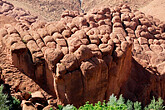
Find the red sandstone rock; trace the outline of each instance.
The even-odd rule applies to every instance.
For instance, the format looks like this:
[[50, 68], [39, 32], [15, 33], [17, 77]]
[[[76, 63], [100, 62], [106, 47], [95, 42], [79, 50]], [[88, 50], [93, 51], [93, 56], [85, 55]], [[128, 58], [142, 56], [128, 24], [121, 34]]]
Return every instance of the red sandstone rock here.
[[41, 38], [42, 37], [43, 39], [47, 34], [48, 36], [48, 34], [47, 30], [43, 28], [39, 28], [37, 31]]
[[91, 53], [90, 47], [89, 49], [86, 45], [82, 45], [78, 48], [80, 49], [77, 49], [74, 53], [74, 54], [79, 62], [87, 60], [93, 56], [92, 51]]
[[43, 39], [44, 43], [47, 44], [49, 42], [53, 42], [55, 40], [50, 36], [45, 36]]
[[[147, 18], [144, 13], [138, 11], [134, 12], [126, 5], [118, 6], [111, 10], [108, 8], [99, 8], [85, 14], [81, 14], [71, 11], [65, 11], [62, 15], [63, 19], [57, 22], [46, 23], [39, 20], [34, 16], [29, 15], [29, 13], [19, 9], [13, 9], [12, 5], [5, 3], [4, 2], [0, 11], [6, 15], [10, 15], [16, 18], [20, 22], [16, 26], [12, 25], [5, 25], [5, 28], [0, 30], [0, 39], [2, 40], [3, 46], [6, 46], [11, 52], [13, 64], [26, 74], [37, 81], [39, 85], [48, 90], [50, 90], [52, 95], [56, 94], [58, 102], [62, 104], [72, 103], [77, 106], [88, 101], [95, 104], [98, 100], [102, 101], [109, 98], [112, 93], [119, 95], [121, 92], [127, 99], [129, 96], [133, 99], [140, 99], [146, 97], [142, 102], [146, 101], [148, 97], [153, 96], [153, 91], [162, 91], [164, 90], [157, 90], [161, 88], [159, 85], [164, 83], [158, 78], [162, 78], [164, 73], [164, 48], [165, 50], [164, 41], [164, 24], [158, 20], [151, 17]], [[132, 60], [132, 55], [136, 61]], [[164, 96], [163, 92], [160, 96]], [[132, 48], [132, 54], [130, 53]], [[143, 94], [140, 97], [139, 94]], [[133, 47], [131, 46], [133, 42]]]
[[165, 74], [165, 70], [164, 66], [165, 68], [165, 63], [164, 62], [162, 63], [158, 65], [157, 64], [157, 69], [160, 74], [161, 75]]
[[30, 40], [31, 41], [27, 42], [27, 46], [32, 54], [40, 50], [36, 43], [34, 42], [36, 41]]
[[30, 42], [28, 41], [33, 40], [33, 37], [29, 35], [25, 35], [23, 39], [25, 42]]
[[150, 49], [156, 53], [162, 52], [163, 50], [161, 46], [157, 45], [152, 45], [151, 44]]
[[22, 103], [22, 110], [37, 110], [37, 108], [35, 108], [35, 106], [29, 101], [24, 101], [26, 102]]
[[78, 68], [79, 64], [78, 65], [78, 61], [75, 55], [73, 54], [67, 54], [62, 58], [64, 59], [60, 60], [61, 63], [66, 66], [66, 70], [71, 71], [72, 71]]
[[63, 56], [63, 54], [61, 50], [57, 49], [52, 49], [54, 48], [50, 49], [49, 48], [45, 50], [44, 57], [45, 59], [48, 63], [50, 69], [54, 68], [57, 62], [58, 64], [59, 60], [61, 60]]
[[101, 51], [103, 55], [109, 55], [107, 54], [111, 55], [113, 50], [113, 47], [108, 44], [101, 44], [100, 43], [99, 48]]
[[66, 38], [70, 37], [72, 33], [71, 30], [64, 30], [62, 33], [62, 35]]
[[51, 110], [56, 110], [56, 107], [52, 106], [53, 105], [49, 105], [45, 107], [44, 106], [43, 110], [48, 110], [53, 109]]

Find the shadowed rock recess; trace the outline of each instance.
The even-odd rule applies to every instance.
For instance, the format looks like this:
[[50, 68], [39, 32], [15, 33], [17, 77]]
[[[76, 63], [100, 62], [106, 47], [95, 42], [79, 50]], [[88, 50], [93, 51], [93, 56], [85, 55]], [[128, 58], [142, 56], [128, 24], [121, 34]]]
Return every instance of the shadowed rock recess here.
[[98, 9], [93, 9], [87, 13], [79, 13], [76, 11], [64, 11], [60, 21], [51, 22], [47, 23], [39, 20], [22, 9], [15, 8], [10, 4], [0, 0], [0, 14], [8, 16], [12, 16], [19, 22], [15, 24], [7, 24], [2, 28], [0, 30], [0, 38], [6, 49], [10, 50], [13, 63], [16, 67], [35, 81], [49, 93], [57, 97], [58, 103], [65, 104], [73, 104], [78, 107], [88, 101], [92, 103], [99, 101], [108, 100], [110, 95], [113, 93], [116, 95], [123, 94], [124, 97], [134, 101], [136, 100], [141, 101], [143, 105], [149, 103], [150, 98], [160, 96], [165, 99], [165, 74], [165, 23], [161, 22], [151, 16], [147, 16], [137, 10], [131, 10], [126, 4], [122, 4], [113, 8], [106, 7], [102, 7]]

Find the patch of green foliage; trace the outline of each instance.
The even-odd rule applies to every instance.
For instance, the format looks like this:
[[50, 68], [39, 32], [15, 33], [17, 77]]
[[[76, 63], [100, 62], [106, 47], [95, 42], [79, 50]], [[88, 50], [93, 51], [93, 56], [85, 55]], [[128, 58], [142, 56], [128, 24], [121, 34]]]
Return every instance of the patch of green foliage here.
[[[103, 102], [97, 101], [99, 102], [94, 104], [94, 105], [89, 103], [89, 101], [86, 102], [86, 104], [78, 108], [74, 107], [74, 106], [69, 104], [63, 107], [64, 106], [58, 105], [58, 110], [143, 110], [141, 104], [141, 102], [135, 101], [137, 102], [133, 102], [129, 100], [125, 101], [123, 97], [122, 96], [121, 94], [118, 100], [117, 98], [113, 93], [110, 97], [108, 102], [106, 103], [104, 100]], [[163, 101], [160, 97], [157, 102], [154, 97], [153, 99], [149, 105], [144, 108], [144, 110], [164, 110], [165, 108], [165, 106], [163, 106]]]
[[27, 44], [27, 41], [23, 39], [22, 38], [22, 42], [25, 44]]
[[58, 105], [58, 110], [62, 110], [63, 108], [63, 106], [62, 105]]
[[14, 97], [10, 97], [9, 102], [10, 100], [10, 105], [12, 105], [10, 109], [10, 110], [14, 110], [12, 109], [17, 110], [21, 110], [21, 105], [20, 107], [21, 102], [17, 99]]
[[9, 106], [6, 104], [10, 102], [7, 100], [8, 95], [7, 97], [7, 95], [3, 93], [3, 85], [1, 85], [0, 88], [0, 110], [9, 110], [10, 106]]
[[77, 108], [72, 105], [69, 104], [67, 105], [66, 106], [61, 109], [63, 110], [77, 110]]
[[10, 96], [10, 97], [6, 94], [3, 93], [3, 85], [1, 85], [0, 88], [0, 110], [21, 110], [20, 103], [20, 101], [14, 97]]
[[156, 100], [153, 96], [153, 100], [151, 100], [151, 102], [147, 107], [146, 105], [145, 110], [165, 110], [165, 106], [163, 106], [163, 100], [160, 98], [159, 97], [157, 102]]

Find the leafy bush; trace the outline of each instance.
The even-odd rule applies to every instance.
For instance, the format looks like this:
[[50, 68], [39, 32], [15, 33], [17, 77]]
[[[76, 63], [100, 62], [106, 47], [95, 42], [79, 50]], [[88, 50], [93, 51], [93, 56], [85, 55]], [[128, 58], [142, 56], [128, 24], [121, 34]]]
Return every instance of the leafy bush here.
[[[124, 99], [121, 94], [118, 100], [117, 98], [113, 93], [110, 97], [108, 102], [106, 104], [104, 100], [102, 103], [99, 100], [97, 104], [96, 102], [94, 105], [89, 103], [89, 101], [84, 105], [78, 108], [78, 109], [72, 105], [67, 105], [64, 107], [60, 105], [58, 105], [59, 109], [60, 110], [142, 110], [141, 102], [135, 101], [137, 102], [133, 102], [129, 100], [128, 99], [126, 103]], [[144, 108], [144, 110], [163, 110], [165, 107], [164, 105], [163, 107], [163, 101], [160, 97], [157, 102], [154, 97], [153, 99], [149, 105]]]
[[151, 100], [151, 102], [147, 107], [146, 105], [145, 110], [164, 110], [165, 108], [165, 106], [163, 106], [163, 100], [160, 98], [159, 97], [157, 102], [153, 96], [153, 100]]
[[123, 97], [122, 96], [121, 94], [118, 100], [117, 100], [116, 96], [113, 95], [115, 94], [112, 94], [109, 99], [109, 100], [107, 104], [107, 108], [110, 110], [126, 110], [127, 109], [127, 105], [124, 103], [125, 101]]
[[0, 110], [21, 110], [20, 103], [20, 101], [14, 97], [10, 96], [7, 95], [3, 93], [3, 85], [1, 85], [0, 88]]
[[58, 110], [62, 110], [63, 108], [63, 106], [62, 105], [58, 105]]
[[10, 107], [6, 105], [8, 104], [6, 103], [10, 103], [9, 102], [7, 99], [8, 96], [7, 95], [3, 93], [3, 85], [1, 85], [0, 88], [0, 110], [9, 110]]
[[142, 110], [141, 103], [141, 102], [136, 101], [134, 104], [134, 110]]
[[17, 110], [21, 110], [21, 105], [20, 107], [21, 102], [17, 99], [14, 97], [10, 97], [9, 102], [10, 100], [10, 106], [11, 104], [10, 110], [14, 110], [13, 109]]
[[76, 110], [77, 108], [72, 105], [69, 104], [64, 107], [63, 108], [62, 110]]

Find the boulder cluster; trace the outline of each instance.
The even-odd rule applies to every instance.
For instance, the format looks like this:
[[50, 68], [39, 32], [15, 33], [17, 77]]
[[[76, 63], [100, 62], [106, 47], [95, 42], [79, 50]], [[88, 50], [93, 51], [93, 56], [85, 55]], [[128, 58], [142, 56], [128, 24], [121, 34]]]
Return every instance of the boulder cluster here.
[[[58, 103], [65, 104], [69, 103], [79, 107], [87, 101], [92, 103], [109, 99], [109, 97], [113, 92], [117, 95], [121, 94], [131, 93], [131, 91], [121, 93], [123, 86], [129, 82], [131, 75], [137, 73], [132, 73], [132, 57], [149, 71], [153, 71], [156, 76], [164, 75], [165, 70], [165, 23], [153, 18], [152, 16], [145, 16], [145, 14], [136, 10], [131, 10], [126, 4], [122, 4], [113, 8], [109, 7], [102, 7], [95, 9], [93, 9], [87, 13], [80, 13], [76, 11], [70, 11], [66, 10], [61, 16], [61, 21], [45, 22], [38, 20], [20, 9], [16, 8], [9, 4], [1, 0], [1, 14], [3, 14], [15, 17], [18, 21], [17, 25], [8, 24], [4, 25], [4, 28], [0, 29], [0, 38], [4, 46], [11, 51], [11, 55], [14, 65], [23, 72], [37, 82], [40, 86], [44, 88], [55, 97], [57, 97]], [[162, 94], [162, 98], [165, 98], [165, 94]], [[17, 9], [19, 10], [17, 14]], [[136, 96], [134, 96], [136, 100]]]
[[20, 97], [21, 96], [22, 96], [21, 98], [25, 99], [21, 101], [23, 102], [21, 104], [22, 110], [48, 110], [53, 109], [51, 110], [56, 110], [56, 107], [54, 106], [57, 106], [56, 103], [51, 100], [49, 100], [47, 101], [45, 97], [42, 93], [43, 92], [37, 91], [32, 93], [25, 92], [21, 93]]

